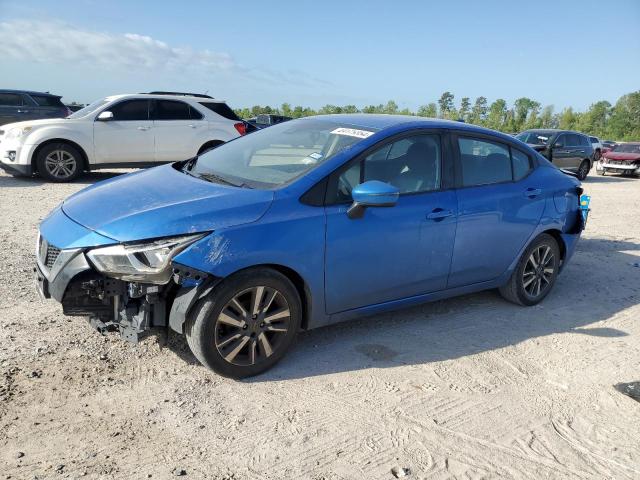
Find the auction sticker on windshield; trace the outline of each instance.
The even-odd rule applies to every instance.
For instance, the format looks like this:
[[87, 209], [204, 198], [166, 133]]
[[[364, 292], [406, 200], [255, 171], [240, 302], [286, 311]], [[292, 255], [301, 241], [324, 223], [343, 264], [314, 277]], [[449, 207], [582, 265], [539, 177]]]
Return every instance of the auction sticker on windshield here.
[[366, 138], [372, 135], [374, 132], [356, 129], [350, 128], [341, 127], [337, 128], [330, 132], [331, 134], [342, 135], [360, 138]]

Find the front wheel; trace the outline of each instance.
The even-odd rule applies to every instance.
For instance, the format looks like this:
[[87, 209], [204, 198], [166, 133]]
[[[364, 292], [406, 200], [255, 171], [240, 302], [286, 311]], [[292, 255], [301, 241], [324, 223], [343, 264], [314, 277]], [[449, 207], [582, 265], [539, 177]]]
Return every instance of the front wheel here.
[[553, 287], [557, 278], [560, 262], [560, 251], [556, 240], [550, 234], [540, 234], [525, 251], [507, 284], [499, 289], [502, 296], [509, 301], [520, 305], [531, 306], [536, 304], [543, 300]]
[[36, 163], [38, 172], [40, 176], [49, 181], [58, 182], [69, 182], [77, 178], [82, 172], [83, 161], [80, 152], [74, 147], [66, 143], [57, 143], [44, 146], [37, 154]]
[[188, 344], [195, 357], [205, 366], [224, 376], [239, 379], [259, 374], [269, 369], [283, 357], [293, 342], [301, 324], [302, 316], [301, 301], [296, 289], [287, 277], [272, 269], [260, 268], [241, 272], [224, 280], [206, 297], [198, 304], [187, 321], [185, 330]]

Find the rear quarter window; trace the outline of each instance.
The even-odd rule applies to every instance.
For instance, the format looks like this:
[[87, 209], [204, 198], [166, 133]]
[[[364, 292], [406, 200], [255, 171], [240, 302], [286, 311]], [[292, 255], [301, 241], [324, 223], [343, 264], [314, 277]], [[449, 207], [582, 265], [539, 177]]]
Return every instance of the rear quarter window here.
[[229, 106], [224, 103], [218, 102], [200, 102], [200, 105], [216, 113], [229, 120], [238, 121], [242, 121]]
[[36, 95], [30, 94], [31, 98], [36, 102], [38, 106], [45, 107], [63, 107], [60, 97], [45, 95]]

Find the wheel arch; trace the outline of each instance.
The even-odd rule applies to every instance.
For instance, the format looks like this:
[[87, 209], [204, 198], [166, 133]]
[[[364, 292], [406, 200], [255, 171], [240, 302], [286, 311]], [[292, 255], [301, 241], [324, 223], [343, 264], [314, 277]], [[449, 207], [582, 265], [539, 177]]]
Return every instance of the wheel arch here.
[[52, 138], [54, 139], [49, 139], [39, 144], [34, 151], [31, 158], [31, 165], [34, 172], [37, 172], [37, 158], [41, 150], [48, 145], [56, 143], [64, 143], [68, 144], [72, 146], [79, 151], [82, 156], [83, 170], [88, 170], [89, 168], [88, 156], [83, 147], [77, 143], [71, 140], [64, 138]]
[[542, 232], [551, 236], [555, 239], [557, 243], [560, 250], [560, 255], [562, 263], [566, 256], [567, 250], [567, 246], [561, 234], [561, 231], [557, 229], [549, 229]]
[[226, 142], [219, 140], [210, 140], [206, 142], [197, 150], [197, 155], [199, 155], [208, 150], [212, 148], [214, 148]]

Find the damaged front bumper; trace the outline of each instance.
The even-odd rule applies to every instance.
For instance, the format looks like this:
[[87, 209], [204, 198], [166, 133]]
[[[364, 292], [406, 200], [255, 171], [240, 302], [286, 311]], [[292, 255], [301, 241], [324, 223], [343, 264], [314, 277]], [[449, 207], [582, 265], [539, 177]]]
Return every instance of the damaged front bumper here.
[[46, 299], [51, 298], [61, 303], [65, 315], [87, 317], [91, 326], [103, 333], [107, 331], [118, 331], [125, 340], [137, 342], [142, 333], [152, 328], [169, 326], [181, 334], [189, 310], [197, 300], [211, 289], [216, 279], [207, 274], [176, 263], [172, 263], [173, 275], [167, 284], [160, 285], [131, 282], [110, 278], [96, 271], [89, 262], [83, 248], [69, 249], [60, 249], [50, 244], [40, 235], [38, 242], [37, 259], [34, 271], [35, 286], [40, 296]]

